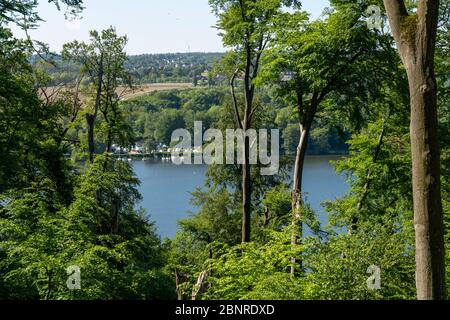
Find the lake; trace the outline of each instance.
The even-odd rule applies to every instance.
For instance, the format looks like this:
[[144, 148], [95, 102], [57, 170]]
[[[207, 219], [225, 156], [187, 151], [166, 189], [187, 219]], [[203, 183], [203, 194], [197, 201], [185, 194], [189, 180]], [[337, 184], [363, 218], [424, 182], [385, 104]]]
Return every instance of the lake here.
[[[190, 212], [194, 213], [199, 210], [190, 203], [191, 193], [199, 187], [204, 187], [207, 165], [175, 165], [167, 161], [157, 160], [149, 160], [147, 161], [133, 161], [133, 167], [137, 176], [141, 182], [139, 189], [144, 199], [139, 205], [144, 208], [150, 216], [151, 220], [156, 222], [157, 229], [162, 238], [167, 237], [171, 238], [176, 234], [178, 227], [178, 220], [188, 217]], [[344, 176], [336, 174], [330, 161], [340, 159], [336, 156], [308, 156], [305, 163], [304, 184], [307, 200], [311, 205], [313, 209], [323, 213], [322, 202], [341, 196], [347, 192], [348, 186]], [[326, 220], [322, 213], [321, 220]]]

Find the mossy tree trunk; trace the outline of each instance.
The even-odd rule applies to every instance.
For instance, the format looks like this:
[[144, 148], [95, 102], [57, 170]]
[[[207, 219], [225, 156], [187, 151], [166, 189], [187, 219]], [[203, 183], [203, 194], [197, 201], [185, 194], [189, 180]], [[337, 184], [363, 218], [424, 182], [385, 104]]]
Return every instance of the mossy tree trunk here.
[[439, 0], [419, 0], [417, 13], [409, 14], [403, 0], [384, 0], [385, 6], [391, 27], [397, 46], [408, 76], [411, 100], [411, 137], [413, 172], [414, 221], [416, 241], [416, 276], [417, 298], [421, 300], [437, 300], [446, 298], [445, 278], [444, 228], [441, 195], [440, 168], [440, 153], [438, 140], [437, 87], [434, 66], [434, 60], [439, 8]]

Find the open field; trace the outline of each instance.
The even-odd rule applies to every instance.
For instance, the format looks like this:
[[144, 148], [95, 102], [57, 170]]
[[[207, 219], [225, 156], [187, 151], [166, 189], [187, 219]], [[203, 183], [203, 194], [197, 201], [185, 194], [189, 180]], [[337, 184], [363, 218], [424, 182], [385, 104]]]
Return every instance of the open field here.
[[136, 86], [134, 90], [130, 92], [125, 95], [124, 99], [129, 99], [133, 98], [150, 93], [159, 91], [176, 90], [174, 89], [180, 90], [184, 90], [194, 88], [193, 84], [191, 83], [157, 83], [153, 84], [147, 84]]
[[[130, 99], [134, 98], [154, 92], [162, 91], [175, 90], [185, 90], [194, 88], [194, 85], [191, 83], [156, 83], [152, 84], [137, 85], [133, 87], [133, 90], [127, 89], [127, 92], [124, 93], [124, 88], [122, 87], [117, 90], [117, 93], [122, 96], [122, 99]], [[40, 91], [40, 96], [42, 99], [49, 98], [49, 100], [54, 100], [60, 97], [65, 88], [62, 87], [49, 87], [45, 88], [45, 94]], [[79, 95], [83, 101], [86, 97], [82, 94]]]

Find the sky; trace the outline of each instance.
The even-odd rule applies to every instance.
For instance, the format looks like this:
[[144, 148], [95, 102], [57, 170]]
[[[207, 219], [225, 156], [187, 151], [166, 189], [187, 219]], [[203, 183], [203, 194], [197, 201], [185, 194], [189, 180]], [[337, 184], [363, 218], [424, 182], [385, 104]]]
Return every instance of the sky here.
[[[74, 40], [87, 41], [89, 30], [102, 30], [112, 25], [116, 28], [119, 35], [128, 35], [129, 41], [126, 49], [128, 54], [192, 52], [221, 52], [225, 51], [217, 30], [213, 28], [217, 19], [211, 11], [207, 0], [84, 0], [85, 8], [80, 21], [66, 21], [63, 13], [58, 11], [54, 6], [42, 0], [38, 9], [40, 17], [45, 20], [38, 29], [30, 32], [32, 38], [48, 44], [53, 52], [60, 52], [63, 44]], [[303, 9], [311, 13], [313, 18], [317, 18], [328, 4], [328, 0], [303, 0]], [[23, 32], [16, 28], [12, 28], [17, 37], [24, 37]]]

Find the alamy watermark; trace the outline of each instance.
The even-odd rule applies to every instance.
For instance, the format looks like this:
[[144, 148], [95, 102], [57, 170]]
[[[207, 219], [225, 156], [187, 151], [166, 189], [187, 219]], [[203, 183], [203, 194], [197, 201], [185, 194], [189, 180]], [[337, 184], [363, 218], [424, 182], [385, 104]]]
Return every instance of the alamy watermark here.
[[377, 29], [382, 29], [383, 25], [383, 19], [380, 6], [374, 5], [370, 5], [367, 10], [367, 12], [366, 12], [369, 16], [367, 20], [367, 25], [370, 30]]
[[249, 150], [248, 159], [250, 165], [262, 164], [261, 174], [266, 176], [278, 174], [279, 170], [280, 148], [280, 134], [278, 129], [271, 129], [269, 134], [269, 130], [265, 129], [256, 130], [252, 129], [245, 131], [241, 129], [229, 129], [225, 130], [225, 138], [221, 130], [215, 129], [208, 129], [203, 134], [203, 124], [200, 120], [194, 123], [194, 138], [187, 129], [178, 129], [173, 132], [172, 137], [172, 143], [178, 143], [171, 150], [172, 162], [177, 165], [184, 164], [204, 164], [211, 165], [216, 164], [220, 165], [227, 164], [245, 164], [245, 155], [246, 139], [249, 143]]
[[70, 290], [80, 290], [81, 288], [81, 269], [79, 266], [73, 265], [74, 266], [69, 266], [66, 271], [67, 271], [67, 275], [69, 276], [66, 282], [67, 288]]
[[375, 265], [371, 265], [367, 270], [367, 273], [372, 275], [367, 279], [367, 285], [369, 290], [380, 290], [381, 288], [381, 268]]

